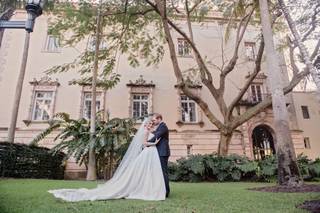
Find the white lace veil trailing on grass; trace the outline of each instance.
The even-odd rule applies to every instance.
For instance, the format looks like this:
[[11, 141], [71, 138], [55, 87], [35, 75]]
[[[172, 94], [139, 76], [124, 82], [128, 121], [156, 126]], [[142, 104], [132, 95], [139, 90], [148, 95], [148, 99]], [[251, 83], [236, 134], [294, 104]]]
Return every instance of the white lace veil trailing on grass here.
[[123, 172], [127, 169], [131, 162], [132, 162], [137, 158], [139, 154], [142, 150], [144, 137], [145, 137], [145, 124], [147, 124], [150, 120], [150, 118], [146, 117], [148, 118], [145, 118], [135, 135], [132, 140], [123, 158], [122, 159], [120, 164], [116, 170], [113, 176], [110, 180], [111, 181], [115, 179], [118, 179], [119, 176], [123, 174]]

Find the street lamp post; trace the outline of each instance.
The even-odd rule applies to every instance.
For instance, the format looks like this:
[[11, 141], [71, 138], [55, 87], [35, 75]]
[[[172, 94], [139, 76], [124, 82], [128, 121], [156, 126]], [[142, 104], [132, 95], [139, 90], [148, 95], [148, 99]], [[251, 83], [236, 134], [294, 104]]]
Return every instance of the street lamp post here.
[[43, 0], [27, 0], [25, 8], [28, 16], [26, 21], [0, 21], [0, 28], [7, 29], [25, 29], [26, 33], [24, 47], [22, 60], [21, 64], [20, 71], [16, 87], [14, 100], [11, 118], [11, 121], [8, 133], [8, 142], [14, 142], [15, 132], [18, 114], [19, 107], [21, 96], [26, 67], [28, 55], [29, 44], [30, 38], [30, 34], [33, 30], [36, 17], [40, 16], [42, 14], [42, 10], [44, 2]]

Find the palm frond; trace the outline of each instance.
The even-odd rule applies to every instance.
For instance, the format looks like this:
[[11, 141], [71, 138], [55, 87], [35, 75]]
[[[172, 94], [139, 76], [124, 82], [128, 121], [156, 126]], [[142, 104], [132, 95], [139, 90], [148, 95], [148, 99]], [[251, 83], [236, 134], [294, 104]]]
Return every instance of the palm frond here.
[[31, 146], [37, 146], [40, 141], [44, 139], [44, 138], [55, 130], [59, 128], [61, 125], [61, 123], [59, 122], [57, 122], [53, 124], [46, 129], [35, 137], [29, 144]]
[[61, 113], [57, 113], [52, 117], [55, 118], [59, 118], [65, 121], [65, 122], [69, 122], [70, 120], [70, 115], [68, 113], [60, 112]]

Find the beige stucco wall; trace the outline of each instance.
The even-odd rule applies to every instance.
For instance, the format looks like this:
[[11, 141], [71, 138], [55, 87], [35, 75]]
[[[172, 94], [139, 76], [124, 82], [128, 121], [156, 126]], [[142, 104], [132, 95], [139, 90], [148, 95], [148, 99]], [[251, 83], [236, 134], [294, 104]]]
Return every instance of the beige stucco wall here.
[[[180, 119], [179, 108], [179, 94], [174, 86], [176, 82], [170, 58], [166, 52], [162, 62], [155, 66], [145, 67], [144, 65], [134, 68], [129, 65], [126, 59], [126, 55], [119, 55], [115, 71], [121, 75], [121, 82], [114, 88], [105, 94], [105, 110], [109, 111], [112, 117], [129, 117], [129, 89], [126, 84], [138, 79], [141, 74], [147, 82], [152, 81], [155, 85], [152, 97], [153, 112], [159, 112], [163, 114], [164, 119], [170, 130], [170, 143], [172, 152], [171, 161], [187, 155], [187, 145], [192, 145], [192, 154], [198, 154], [211, 153], [217, 150], [219, 138], [219, 133], [216, 127], [210, 123], [200, 110], [198, 110], [199, 121], [203, 121], [204, 125], [192, 124], [179, 126], [175, 123]], [[29, 82], [35, 78], [38, 80], [45, 75], [44, 71], [54, 66], [73, 61], [78, 54], [86, 48], [86, 40], [82, 41], [75, 47], [61, 48], [60, 53], [48, 53], [43, 50], [47, 35], [48, 17], [44, 15], [37, 18], [35, 29], [31, 36], [29, 55], [19, 112], [16, 137], [16, 142], [27, 143], [43, 129], [49, 125], [45, 122], [32, 122], [27, 126], [22, 120], [29, 120], [32, 92], [32, 86]], [[15, 86], [19, 71], [25, 31], [21, 30], [5, 30], [3, 45], [0, 50], [0, 140], [6, 138], [12, 108]], [[71, 86], [67, 83], [78, 76], [74, 70], [66, 73], [50, 76], [53, 80], [57, 79], [60, 84], [57, 90], [54, 112], [67, 112], [74, 118], [80, 118], [81, 93], [82, 89], [80, 86]], [[221, 42], [224, 29], [217, 21], [212, 21], [203, 25], [195, 24], [194, 29], [195, 40], [200, 51], [217, 65], [221, 64]], [[253, 128], [259, 124], [268, 124], [272, 130], [272, 111], [269, 109], [238, 128], [234, 135], [230, 148], [230, 153], [244, 154], [252, 158], [252, 142], [251, 136]], [[232, 73], [227, 77], [225, 98], [228, 104], [244, 83], [246, 75], [253, 70], [254, 63], [246, 59], [243, 42], [240, 47], [237, 71]], [[303, 138], [299, 128], [292, 127], [292, 134], [297, 152], [302, 152]], [[219, 112], [217, 107], [206, 88], [201, 88], [201, 96], [206, 99], [212, 111]], [[84, 169], [78, 167], [71, 159], [66, 166], [71, 177]], [[195, 63], [192, 57], [184, 58], [180, 57], [179, 62], [183, 69], [191, 68]], [[255, 41], [258, 31], [250, 26], [243, 41]], [[226, 58], [230, 57], [233, 52], [233, 33], [229, 42], [224, 46]], [[40, 143], [51, 148], [54, 144], [52, 141], [53, 134]], [[24, 20], [25, 16], [24, 12], [20, 11], [12, 19], [19, 20]], [[283, 74], [283, 79], [286, 83], [288, 79], [283, 60], [282, 62]], [[215, 80], [219, 73], [215, 68], [210, 67]], [[319, 148], [313, 153], [313, 148], [308, 155], [313, 156], [317, 155]], [[266, 69], [265, 63], [262, 64], [262, 71]], [[264, 93], [269, 90], [264, 84]], [[181, 27], [185, 29], [186, 25], [181, 23]], [[288, 98], [288, 102], [292, 104], [292, 99]], [[173, 34], [175, 40], [179, 35]]]
[[[317, 100], [315, 92], [293, 92], [293, 98], [296, 112], [296, 116], [299, 128], [303, 130], [303, 137], [309, 137], [310, 141], [311, 149], [305, 149], [304, 148], [303, 153], [309, 156], [314, 159], [320, 157], [320, 106], [318, 101]], [[301, 106], [307, 106], [309, 111], [310, 119], [304, 119], [302, 113]]]

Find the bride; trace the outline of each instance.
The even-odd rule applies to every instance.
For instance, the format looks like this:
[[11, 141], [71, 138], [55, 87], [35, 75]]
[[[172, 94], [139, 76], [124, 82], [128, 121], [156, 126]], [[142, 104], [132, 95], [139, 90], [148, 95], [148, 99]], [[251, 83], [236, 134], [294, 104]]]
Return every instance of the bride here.
[[95, 188], [91, 189], [82, 188], [78, 189], [67, 189], [49, 190], [55, 197], [72, 202], [88, 200], [92, 201], [96, 200], [117, 199], [123, 198], [128, 199], [157, 200], [165, 200], [166, 190], [159, 157], [157, 150], [155, 146], [161, 139], [157, 139], [155, 143], [146, 142], [155, 135], [151, 133], [154, 127], [149, 118], [147, 118], [142, 124], [133, 139], [119, 166], [110, 180], [103, 184], [99, 185]]

